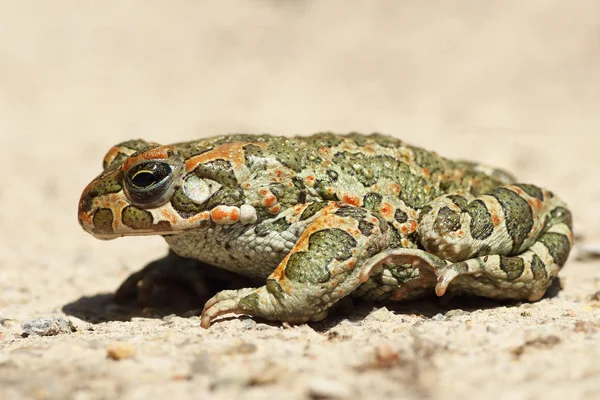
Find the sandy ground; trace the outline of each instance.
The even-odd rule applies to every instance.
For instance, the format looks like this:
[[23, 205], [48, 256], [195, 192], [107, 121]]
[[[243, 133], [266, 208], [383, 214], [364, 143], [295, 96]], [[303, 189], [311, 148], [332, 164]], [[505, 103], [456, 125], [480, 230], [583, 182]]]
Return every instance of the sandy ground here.
[[[595, 253], [600, 251], [599, 203], [600, 131], [600, 4], [596, 1], [378, 1], [172, 1], [5, 1], [0, 1], [0, 233], [0, 399], [290, 398], [415, 398], [600, 399], [600, 267]], [[133, 137], [170, 142], [235, 131], [309, 134], [318, 130], [385, 132], [451, 157], [469, 158], [508, 169], [525, 181], [549, 187], [567, 201], [574, 213], [578, 245], [550, 296], [532, 305], [459, 300], [383, 306], [365, 305], [317, 324], [286, 327], [245, 318], [225, 318], [208, 330], [200, 329], [198, 317], [157, 316], [111, 302], [111, 294], [128, 275], [166, 253], [166, 244], [157, 236], [101, 242], [84, 233], [75, 221], [80, 190], [100, 171], [101, 158], [111, 145]], [[69, 322], [52, 336], [22, 335], [33, 319], [60, 317]]]

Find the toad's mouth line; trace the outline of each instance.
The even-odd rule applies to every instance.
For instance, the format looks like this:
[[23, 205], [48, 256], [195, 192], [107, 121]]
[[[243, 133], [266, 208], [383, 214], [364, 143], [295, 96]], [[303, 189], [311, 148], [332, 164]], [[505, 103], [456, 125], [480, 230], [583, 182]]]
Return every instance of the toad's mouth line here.
[[[201, 228], [195, 227], [190, 227], [183, 229], [179, 229], [175, 231], [171, 231], [149, 230], [147, 231], [137, 230], [129, 232], [111, 233], [97, 233], [92, 231], [88, 231], [93, 237], [102, 240], [111, 240], [122, 237], [150, 236], [174, 236], [183, 234], [195, 231], [201, 230]], [[228, 227], [232, 227], [237, 224], [227, 225], [223, 225], [213, 224], [213, 226]]]

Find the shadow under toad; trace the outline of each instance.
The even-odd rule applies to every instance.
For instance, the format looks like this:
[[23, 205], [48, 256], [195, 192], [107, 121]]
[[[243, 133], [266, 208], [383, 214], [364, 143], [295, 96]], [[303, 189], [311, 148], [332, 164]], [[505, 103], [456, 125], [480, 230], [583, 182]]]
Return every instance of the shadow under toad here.
[[167, 256], [149, 263], [141, 270], [130, 275], [113, 294], [106, 293], [82, 297], [62, 307], [62, 311], [85, 321], [93, 323], [112, 321], [128, 321], [135, 317], [158, 318], [173, 314], [186, 317], [200, 315], [205, 302], [218, 292], [222, 290], [256, 286], [256, 284], [229, 272], [206, 265], [198, 261], [180, 257], [170, 252]]

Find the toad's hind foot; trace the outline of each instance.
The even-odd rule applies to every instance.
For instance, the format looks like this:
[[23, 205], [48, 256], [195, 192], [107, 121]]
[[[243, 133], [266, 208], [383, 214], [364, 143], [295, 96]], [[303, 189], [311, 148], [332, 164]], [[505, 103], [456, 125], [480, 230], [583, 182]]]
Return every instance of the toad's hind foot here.
[[443, 296], [449, 288], [455, 292], [491, 298], [537, 301], [542, 298], [566, 260], [572, 245], [572, 234], [570, 228], [565, 224], [561, 223], [553, 226], [544, 234], [525, 253], [515, 256], [492, 255], [475, 258], [449, 265], [437, 272], [438, 280], [436, 287], [436, 295]]
[[459, 293], [497, 299], [513, 299], [535, 301], [541, 299], [566, 260], [572, 245], [572, 233], [567, 223], [560, 222], [553, 225], [525, 253], [515, 256], [487, 255], [453, 263], [422, 250], [414, 249], [392, 249], [381, 252], [370, 259], [363, 265], [359, 275], [361, 282], [366, 282], [372, 274], [377, 273], [387, 264], [393, 264], [419, 269], [419, 277], [405, 283], [396, 290], [393, 297], [398, 300], [403, 298], [417, 288], [435, 288], [435, 293], [441, 297], [449, 290], [455, 293]]
[[431, 203], [421, 219], [419, 227], [420, 241], [424, 249], [454, 263], [435, 271], [438, 278], [436, 293], [441, 296], [449, 289], [456, 292], [492, 298], [537, 300], [542, 297], [565, 262], [573, 243], [573, 236], [571, 228], [571, 215], [564, 203], [550, 192], [529, 184], [513, 184], [499, 187], [476, 198], [466, 195], [451, 194], [442, 196]]

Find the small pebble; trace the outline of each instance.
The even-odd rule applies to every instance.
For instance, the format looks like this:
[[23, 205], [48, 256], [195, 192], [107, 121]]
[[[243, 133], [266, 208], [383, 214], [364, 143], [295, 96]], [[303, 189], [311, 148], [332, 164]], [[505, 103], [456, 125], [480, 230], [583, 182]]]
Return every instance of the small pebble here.
[[392, 314], [386, 307], [382, 307], [372, 312], [365, 318], [365, 322], [366, 321], [387, 322], [391, 320], [392, 316]]
[[349, 397], [349, 393], [347, 389], [337, 382], [330, 379], [322, 378], [312, 378], [308, 384], [308, 390], [310, 398], [325, 399], [345, 398]]
[[467, 312], [461, 309], [452, 309], [445, 313], [446, 318], [448, 318], [465, 315], [468, 314]]
[[246, 319], [242, 321], [242, 329], [247, 330], [253, 329], [257, 326], [257, 322], [251, 319]]
[[82, 332], [83, 331], [93, 331], [94, 329], [93, 325], [91, 323], [87, 322], [75, 317], [70, 316], [68, 320], [69, 323], [71, 327], [72, 331]]
[[23, 336], [26, 337], [31, 335], [46, 336], [55, 336], [55, 335], [71, 333], [75, 329], [68, 321], [61, 317], [53, 317], [49, 318], [43, 317], [25, 321], [21, 325], [23, 332]]
[[136, 353], [136, 349], [134, 345], [130, 343], [126, 342], [112, 342], [107, 347], [107, 358], [115, 360], [120, 360], [133, 358]]
[[0, 327], [7, 331], [5, 333], [9, 332], [14, 334], [21, 335], [22, 333], [21, 321], [14, 319], [0, 319]]
[[430, 318], [433, 321], [442, 321], [446, 320], [446, 316], [444, 314], [440, 313], [439, 313]]

